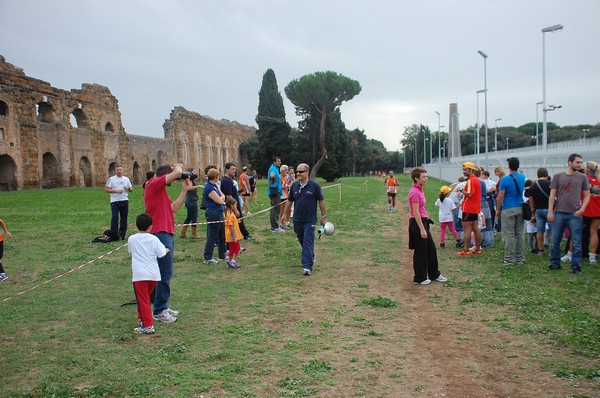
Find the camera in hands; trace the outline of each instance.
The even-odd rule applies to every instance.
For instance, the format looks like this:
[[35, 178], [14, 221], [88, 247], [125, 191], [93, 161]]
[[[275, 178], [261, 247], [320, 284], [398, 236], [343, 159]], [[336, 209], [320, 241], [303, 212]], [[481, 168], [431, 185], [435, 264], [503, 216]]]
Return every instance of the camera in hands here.
[[184, 180], [188, 179], [192, 180], [192, 181], [198, 177], [198, 175], [193, 172], [182, 172], [181, 176], [176, 180]]

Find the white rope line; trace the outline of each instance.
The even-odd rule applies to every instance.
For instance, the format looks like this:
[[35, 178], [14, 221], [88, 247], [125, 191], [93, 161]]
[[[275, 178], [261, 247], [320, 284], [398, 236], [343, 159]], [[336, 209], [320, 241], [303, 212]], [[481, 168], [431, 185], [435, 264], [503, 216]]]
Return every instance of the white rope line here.
[[[29, 288], [11, 296], [4, 298], [0, 302], [5, 302], [18, 297], [26, 293], [34, 290], [42, 286], [54, 281], [83, 268], [99, 260], [112, 254], [128, 245], [127, 243], [122, 245], [91, 260], [78, 266], [73, 268], [32, 287]], [[249, 218], [266, 212], [278, 206], [285, 204], [287, 202], [283, 201], [277, 205], [269, 207], [259, 211], [240, 218], [241, 219]], [[175, 224], [175, 227], [186, 226], [204, 225], [216, 223], [225, 223], [224, 219], [223, 220], [215, 221], [199, 223], [181, 224]], [[324, 187], [327, 188], [342, 185], [340, 184]]]
[[35, 289], [43, 285], [45, 285], [73, 272], [81, 269], [88, 265], [93, 263], [127, 246], [127, 243], [126, 243], [89, 261], [71, 269], [46, 281], [34, 286], [29, 288], [14, 295], [6, 298], [0, 302], [5, 302], [11, 299], [15, 298]]

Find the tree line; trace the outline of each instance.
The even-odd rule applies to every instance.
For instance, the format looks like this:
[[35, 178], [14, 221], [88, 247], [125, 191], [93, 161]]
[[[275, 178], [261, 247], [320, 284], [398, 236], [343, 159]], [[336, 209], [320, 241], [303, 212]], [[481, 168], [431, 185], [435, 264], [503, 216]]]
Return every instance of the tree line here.
[[[256, 119], [257, 127], [256, 136], [240, 146], [242, 153], [259, 175], [266, 172], [274, 156], [280, 156], [285, 164], [294, 166], [303, 161], [311, 166], [311, 178], [318, 176], [328, 181], [351, 175], [364, 175], [376, 170], [397, 170], [437, 160], [441, 154], [442, 160], [448, 156], [448, 132], [431, 131], [426, 125], [414, 124], [406, 127], [400, 143], [404, 151], [387, 151], [382, 142], [368, 138], [362, 129], [347, 130], [339, 106], [360, 93], [361, 87], [359, 82], [332, 71], [318, 72], [293, 80], [284, 89], [285, 94], [295, 107], [296, 115], [303, 117], [296, 128], [287, 123], [283, 100], [274, 71], [269, 68], [263, 76]], [[511, 149], [536, 145], [536, 123], [528, 123], [519, 127], [507, 126], [497, 128], [497, 150], [504, 150], [508, 144]], [[582, 125], [561, 127], [553, 123], [548, 123], [548, 143], [582, 138], [582, 130], [586, 129], [586, 138], [600, 137], [600, 125]], [[475, 126], [460, 131], [462, 155], [474, 154], [476, 145], [474, 140]], [[494, 151], [494, 129], [488, 128], [488, 152]], [[480, 128], [480, 153], [485, 153], [484, 126]], [[539, 144], [541, 145], [541, 122], [538, 129]]]

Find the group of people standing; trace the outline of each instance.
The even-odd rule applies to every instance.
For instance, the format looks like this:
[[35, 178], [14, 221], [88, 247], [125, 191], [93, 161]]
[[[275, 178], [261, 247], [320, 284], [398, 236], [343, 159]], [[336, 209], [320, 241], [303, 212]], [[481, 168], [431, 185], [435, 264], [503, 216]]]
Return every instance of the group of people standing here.
[[[504, 246], [504, 254], [501, 265], [525, 264], [525, 221], [533, 227], [531, 252], [543, 256], [546, 242], [550, 245], [549, 270], [561, 270], [561, 262], [570, 262], [573, 274], [580, 274], [583, 251], [589, 250], [587, 256], [591, 265], [596, 265], [599, 247], [600, 209], [600, 182], [597, 175], [598, 164], [592, 161], [584, 162], [580, 154], [572, 154], [567, 158], [568, 168], [563, 172], [557, 173], [550, 179], [546, 168], [538, 168], [536, 180], [529, 180], [519, 171], [520, 163], [517, 157], [507, 159], [508, 175], [501, 166], [494, 170], [499, 179], [497, 183], [491, 180], [487, 171], [481, 169], [471, 162], [465, 162], [462, 166], [463, 179], [457, 185], [441, 187], [436, 206], [440, 206], [440, 247], [445, 248], [445, 233], [448, 228], [463, 248], [457, 254], [461, 256], [483, 255], [482, 247], [493, 244], [493, 228], [501, 232]], [[409, 228], [409, 247], [414, 250], [415, 284], [427, 284], [439, 276], [435, 246], [428, 227], [429, 219], [424, 208], [425, 199], [421, 191], [427, 180], [426, 169], [416, 168], [410, 173], [414, 183], [409, 194], [409, 206], [411, 213]], [[460, 226], [464, 232], [462, 239], [450, 221], [462, 212]], [[567, 254], [561, 257], [561, 244], [564, 235], [568, 237]], [[484, 227], [491, 235], [491, 240], [485, 236]]]
[[[138, 307], [139, 326], [133, 330], [138, 333], [151, 334], [155, 332], [154, 321], [169, 323], [176, 322], [180, 312], [169, 307], [170, 283], [173, 273], [173, 262], [175, 227], [174, 213], [185, 203], [187, 215], [179, 238], [185, 238], [190, 225], [192, 230], [192, 238], [200, 238], [197, 231], [198, 215], [199, 189], [203, 189], [200, 208], [205, 210], [207, 229], [203, 260], [204, 264], [216, 264], [225, 260], [230, 269], [240, 268], [236, 258], [242, 249], [240, 240], [253, 240], [245, 225], [243, 207], [248, 215], [250, 202], [257, 192], [255, 176], [244, 166], [237, 185], [237, 165], [230, 162], [225, 164], [223, 176], [214, 165], [205, 167], [206, 180], [204, 185], [197, 185], [195, 170], [191, 169], [184, 173], [182, 164], [159, 166], [155, 174], [148, 174], [148, 179], [143, 186], [145, 211], [136, 217], [137, 232], [128, 238], [128, 249], [132, 256], [132, 279]], [[325, 224], [327, 216], [323, 193], [319, 184], [309, 178], [309, 166], [303, 162], [295, 169], [299, 179], [294, 179], [294, 169], [287, 166], [280, 171], [281, 158], [276, 157], [269, 171], [270, 180], [271, 218], [272, 231], [282, 225], [289, 229], [289, 222], [294, 204], [294, 229], [302, 249], [301, 262], [304, 276], [312, 275], [314, 262], [314, 236], [317, 218], [317, 204], [321, 212], [321, 224]], [[122, 166], [117, 165], [113, 176], [106, 182], [105, 191], [111, 194], [111, 228], [124, 240], [127, 232], [128, 196], [133, 190], [130, 180], [124, 176]], [[176, 180], [182, 180], [182, 188], [177, 198], [173, 201], [169, 198], [166, 187]], [[150, 296], [154, 294], [154, 307], [151, 306]], [[278, 195], [271, 194], [273, 184]], [[217, 246], [218, 259], [213, 256]], [[6, 230], [4, 235], [11, 236]]]

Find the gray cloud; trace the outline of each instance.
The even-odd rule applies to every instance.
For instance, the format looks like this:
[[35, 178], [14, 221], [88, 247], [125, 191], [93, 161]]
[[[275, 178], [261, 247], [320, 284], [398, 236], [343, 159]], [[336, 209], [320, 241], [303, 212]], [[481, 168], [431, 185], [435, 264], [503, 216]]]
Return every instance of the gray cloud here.
[[[254, 125], [262, 75], [268, 67], [275, 71], [281, 92], [290, 80], [320, 70], [333, 70], [359, 81], [364, 91], [341, 108], [348, 129], [362, 128], [369, 137], [383, 141], [388, 149], [398, 149], [404, 126], [422, 122], [437, 131], [437, 110], [442, 114], [441, 125], [448, 125], [448, 103], [458, 102], [462, 128], [476, 122], [476, 91], [483, 88], [483, 61], [476, 50], [484, 50], [489, 56], [487, 63], [488, 87], [488, 117], [491, 128], [495, 118], [502, 117], [502, 124], [517, 126], [535, 120], [535, 103], [542, 99], [542, 28], [557, 23], [565, 25], [564, 31], [546, 35], [547, 101], [564, 107], [548, 116], [557, 124], [598, 123], [600, 75], [600, 27], [595, 20], [600, 13], [600, 2], [590, 0], [472, 1], [423, 1], [419, 2], [361, 1], [226, 0], [222, 1], [148, 0], [63, 1], [0, 0], [0, 23], [3, 33], [2, 55], [30, 75], [64, 89], [79, 88], [83, 82], [105, 84], [119, 100], [125, 128], [130, 133], [162, 137], [162, 123], [178, 104], [198, 113]], [[285, 99], [288, 118], [292, 126], [298, 121], [291, 104]], [[483, 97], [480, 97], [480, 122], [483, 122]]]

